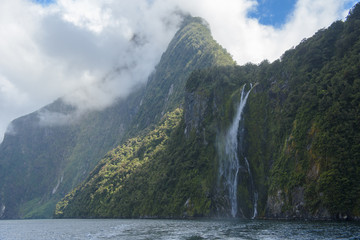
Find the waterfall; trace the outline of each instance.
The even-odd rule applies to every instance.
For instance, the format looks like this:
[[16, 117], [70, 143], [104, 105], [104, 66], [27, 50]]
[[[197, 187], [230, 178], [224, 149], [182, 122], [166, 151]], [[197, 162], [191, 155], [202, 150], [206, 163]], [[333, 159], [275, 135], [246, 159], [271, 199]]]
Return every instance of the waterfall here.
[[247, 172], [248, 171], [251, 183], [251, 187], [253, 191], [254, 194], [253, 199], [253, 205], [254, 209], [252, 219], [254, 219], [257, 215], [257, 208], [258, 194], [255, 190], [255, 187], [249, 163], [246, 157], [244, 157], [247, 168]]
[[248, 171], [251, 182], [252, 187], [254, 194], [254, 209], [253, 218], [255, 218], [257, 214], [256, 206], [257, 204], [257, 194], [254, 190], [254, 184], [251, 173], [249, 164], [247, 159], [245, 157], [245, 162], [246, 166], [241, 166], [239, 159], [239, 154], [243, 154], [242, 145], [242, 141], [244, 133], [243, 127], [239, 128], [241, 121], [243, 117], [243, 111], [245, 107], [249, 94], [252, 89], [252, 84], [250, 90], [245, 91], [246, 83], [242, 89], [240, 101], [239, 105], [232, 123], [225, 136], [221, 144], [220, 151], [221, 155], [220, 160], [219, 175], [223, 180], [224, 185], [228, 193], [230, 204], [232, 217], [236, 217], [238, 210], [237, 187], [238, 189], [238, 178], [239, 170], [246, 167], [247, 172]]

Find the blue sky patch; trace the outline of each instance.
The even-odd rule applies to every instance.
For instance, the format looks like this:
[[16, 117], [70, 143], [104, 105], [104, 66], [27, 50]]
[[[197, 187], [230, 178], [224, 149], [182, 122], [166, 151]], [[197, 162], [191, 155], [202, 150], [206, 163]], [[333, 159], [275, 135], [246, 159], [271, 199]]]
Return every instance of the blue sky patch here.
[[55, 0], [33, 0], [33, 2], [40, 4], [44, 6], [50, 5], [51, 4], [57, 1]]
[[295, 7], [297, 1], [295, 0], [257, 0], [258, 4], [256, 8], [256, 9], [249, 13], [248, 17], [258, 19], [261, 24], [266, 25], [271, 25], [275, 27], [279, 27], [285, 23], [287, 19], [287, 18], [293, 11]]
[[353, 0], [348, 2], [345, 4], [345, 9], [350, 9], [354, 6], [357, 5], [355, 4], [359, 2], [359, 0]]

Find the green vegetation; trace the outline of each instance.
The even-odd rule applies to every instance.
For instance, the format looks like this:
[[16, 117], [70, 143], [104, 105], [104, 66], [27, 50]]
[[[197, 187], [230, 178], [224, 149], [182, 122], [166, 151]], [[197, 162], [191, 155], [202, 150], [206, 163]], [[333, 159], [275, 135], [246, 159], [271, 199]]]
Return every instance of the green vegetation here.
[[205, 179], [214, 174], [214, 167], [204, 158], [194, 162], [194, 154], [198, 154], [199, 149], [191, 149], [186, 154], [182, 153], [183, 147], [193, 148], [197, 146], [192, 138], [188, 139], [181, 138], [182, 124], [182, 110], [178, 109], [165, 115], [158, 127], [144, 136], [130, 139], [124, 144], [109, 152], [92, 172], [86, 181], [63, 199], [56, 207], [56, 217], [140, 217], [153, 216], [162, 217], [179, 216], [185, 213], [189, 216], [194, 216], [208, 211], [210, 202], [205, 194], [209, 191], [210, 186]]
[[288, 194], [288, 205], [292, 205], [291, 193], [294, 188], [300, 186], [304, 188], [305, 194], [306, 207], [314, 215], [320, 208], [325, 207], [332, 216], [358, 216], [360, 190], [359, 185], [359, 141], [360, 133], [359, 129], [360, 79], [360, 54], [360, 19], [356, 12], [359, 7], [359, 3], [349, 16], [346, 22], [335, 22], [327, 30], [321, 30], [313, 37], [305, 41], [293, 50], [286, 52], [281, 60], [281, 64], [292, 71], [290, 77], [281, 79], [276, 85], [286, 87], [277, 94], [282, 93], [286, 96], [278, 100], [285, 112], [276, 113], [283, 119], [281, 129], [277, 132], [282, 138], [283, 144], [272, 166], [270, 190], [273, 194], [276, 190], [281, 189]]
[[[346, 22], [337, 21], [327, 29], [321, 30], [295, 48], [288, 51], [278, 60], [272, 63], [265, 61], [258, 65], [235, 66], [231, 64], [222, 67], [206, 68], [193, 71], [186, 82], [185, 100], [182, 104], [184, 115], [180, 109], [168, 114], [154, 130], [130, 140], [125, 144], [109, 153], [95, 169], [88, 179], [65, 198], [57, 206], [56, 217], [173, 217], [218, 216], [226, 215], [229, 208], [226, 192], [219, 184], [218, 170], [219, 160], [216, 145], [230, 124], [239, 100], [241, 88], [247, 83], [257, 84], [250, 95], [244, 114], [244, 148], [254, 180], [255, 190], [250, 188], [249, 173], [242, 171], [239, 177], [238, 203], [243, 215], [250, 218], [253, 211], [252, 192], [258, 192], [258, 217], [303, 218], [339, 218], [360, 216], [360, 157], [360, 88], [360, 25], [359, 4], [351, 11]], [[174, 117], [176, 124], [165, 124]]]

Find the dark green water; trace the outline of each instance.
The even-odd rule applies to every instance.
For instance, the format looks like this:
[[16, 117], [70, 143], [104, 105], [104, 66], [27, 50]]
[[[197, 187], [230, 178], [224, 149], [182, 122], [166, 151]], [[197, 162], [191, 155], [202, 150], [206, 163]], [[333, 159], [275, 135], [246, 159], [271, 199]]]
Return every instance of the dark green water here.
[[132, 240], [145, 239], [182, 239], [187, 240], [210, 239], [360, 239], [360, 223], [352, 222], [311, 222], [289, 221], [262, 221], [256, 220], [252, 221], [238, 220], [80, 220], [74, 219], [68, 220], [6, 220], [0, 221], [0, 240], [27, 240], [32, 239], [36, 240], [65, 239], [128, 239]]

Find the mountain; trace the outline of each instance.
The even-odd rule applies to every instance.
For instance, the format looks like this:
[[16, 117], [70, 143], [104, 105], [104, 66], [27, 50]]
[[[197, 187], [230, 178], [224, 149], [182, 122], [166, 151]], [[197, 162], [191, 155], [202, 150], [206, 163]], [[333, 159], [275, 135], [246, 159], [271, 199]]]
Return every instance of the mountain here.
[[[210, 68], [194, 69], [184, 83], [185, 91], [180, 94], [178, 108], [166, 108], [167, 99], [164, 94], [154, 102], [147, 101], [149, 107], [161, 103], [161, 110], [154, 111], [151, 119], [157, 119], [152, 122], [140, 113], [138, 119], [140, 127], [152, 124], [151, 130], [141, 132], [108, 153], [84, 181], [57, 204], [55, 217], [173, 217], [226, 216], [249, 218], [321, 219], [360, 219], [360, 117], [360, 4], [358, 3], [350, 12], [345, 22], [337, 21], [328, 28], [320, 30], [312, 37], [304, 40], [296, 47], [285, 52], [280, 59], [272, 63], [265, 61], [258, 65], [248, 64], [244, 66], [224, 64]], [[175, 92], [168, 82], [163, 92], [171, 96]], [[154, 94], [154, 89], [148, 88], [148, 94]]]
[[[61, 99], [33, 113], [14, 120], [11, 124], [11, 129], [5, 136], [0, 146], [0, 218], [44, 218], [51, 217], [55, 208], [55, 204], [88, 176], [90, 172], [107, 152], [119, 145], [126, 142], [128, 138], [147, 133], [153, 129], [168, 111], [173, 111], [184, 104], [184, 90], [186, 81], [191, 72], [197, 69], [209, 68], [214, 66], [235, 65], [229, 54], [213, 40], [207, 23], [200, 18], [184, 17], [184, 21], [163, 55], [153, 74], [149, 78], [147, 86], [141, 86], [126, 98], [120, 99], [110, 107], [100, 111], [88, 112], [77, 118], [72, 118], [77, 110], [73, 107], [68, 105]], [[66, 124], [58, 120], [66, 119]]]
[[[163, 54], [159, 63], [156, 67], [155, 71], [149, 78], [139, 111], [139, 113], [135, 116], [130, 133], [135, 133], [153, 124], [157, 124], [165, 113], [173, 110], [178, 107], [182, 106], [184, 102], [185, 86], [187, 80], [191, 72], [198, 69], [204, 69], [216, 66], [220, 66], [235, 65], [235, 63], [225, 49], [222, 48], [212, 37], [208, 24], [201, 18], [186, 17], [183, 22], [182, 25], [169, 44], [168, 48]], [[137, 134], [131, 134], [134, 136]]]

